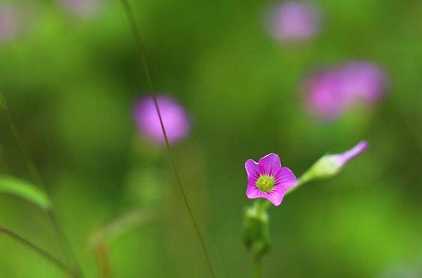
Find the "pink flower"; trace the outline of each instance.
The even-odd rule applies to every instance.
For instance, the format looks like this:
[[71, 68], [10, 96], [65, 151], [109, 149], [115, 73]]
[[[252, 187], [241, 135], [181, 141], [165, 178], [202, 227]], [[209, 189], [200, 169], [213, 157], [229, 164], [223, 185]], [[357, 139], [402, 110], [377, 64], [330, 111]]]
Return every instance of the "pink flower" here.
[[312, 38], [319, 30], [319, 24], [320, 18], [319, 11], [313, 6], [309, 4], [292, 1], [283, 3], [274, 9], [271, 25], [271, 34], [277, 39], [283, 41], [302, 41]]
[[307, 106], [313, 115], [324, 120], [331, 120], [340, 116], [350, 105], [354, 99], [351, 94], [345, 94], [343, 90], [339, 90], [340, 84], [340, 79], [337, 71], [333, 70], [327, 70], [316, 74], [306, 81], [305, 88], [307, 95], [306, 102], [307, 100]]
[[101, 5], [102, 0], [59, 0], [61, 1], [61, 5], [70, 12], [77, 16], [82, 17], [88, 17], [92, 16], [97, 12]]
[[357, 99], [363, 100], [364, 102], [369, 103], [373, 102], [377, 100], [382, 96], [387, 84], [386, 77], [384, 73], [377, 65], [367, 62], [359, 61], [355, 61], [347, 64], [342, 67], [339, 73], [341, 81], [341, 87], [340, 89], [344, 94], [355, 95]]
[[306, 101], [307, 106], [313, 115], [323, 120], [332, 120], [337, 118], [350, 109], [358, 104], [362, 103], [367, 105], [371, 105], [382, 96], [386, 88], [387, 79], [384, 73], [377, 65], [366, 62], [351, 62], [344, 65], [320, 72], [315, 74], [305, 81], [305, 90], [307, 94]]
[[[188, 117], [183, 107], [170, 97], [162, 96], [158, 96], [157, 99], [162, 119], [169, 142], [172, 143], [179, 141], [188, 135], [190, 128]], [[160, 144], [164, 143], [164, 138], [161, 125], [154, 102], [152, 97], [143, 97], [136, 103], [134, 114], [138, 129], [140, 133], [148, 138], [152, 141]]]
[[287, 191], [296, 184], [296, 177], [290, 169], [286, 167], [282, 167], [279, 156], [273, 153], [271, 153], [261, 158], [258, 162], [251, 159], [247, 160], [245, 164], [248, 179], [246, 195], [248, 199], [255, 199], [257, 198], [266, 199], [276, 206], [280, 205]]
[[7, 41], [12, 39], [16, 36], [18, 29], [18, 17], [16, 9], [12, 6], [11, 6], [4, 5], [0, 6], [0, 41]]

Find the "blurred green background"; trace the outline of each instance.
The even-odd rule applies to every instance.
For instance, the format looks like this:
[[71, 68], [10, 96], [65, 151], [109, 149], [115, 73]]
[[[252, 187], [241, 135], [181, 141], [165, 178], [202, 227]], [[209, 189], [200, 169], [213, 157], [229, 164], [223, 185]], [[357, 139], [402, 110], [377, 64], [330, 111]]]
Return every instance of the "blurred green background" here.
[[[132, 5], [143, 34], [155, 89], [177, 99], [186, 109], [192, 121], [191, 135], [173, 148], [175, 161], [208, 247], [218, 277], [252, 277], [252, 262], [241, 242], [242, 214], [248, 202], [245, 197], [246, 181], [244, 161], [250, 158], [256, 159], [269, 152], [279, 153], [284, 163], [299, 175], [324, 153], [342, 152], [363, 138], [369, 141], [369, 151], [351, 163], [336, 179], [310, 183], [286, 198], [281, 207], [271, 209], [272, 252], [264, 259], [264, 277], [421, 277], [422, 241], [420, 170], [422, 163], [422, 93], [422, 1], [328, 0], [315, 1], [322, 14], [321, 33], [311, 41], [292, 47], [273, 40], [265, 28], [265, 14], [273, 1], [133, 0]], [[80, 16], [68, 10], [57, 1], [1, 1], [18, 9], [20, 31], [14, 39], [0, 42], [0, 90], [6, 100], [13, 120], [9, 120], [7, 110], [2, 108], [0, 120], [0, 172], [33, 182], [48, 191], [54, 204], [54, 210], [86, 277], [100, 277], [92, 244], [95, 233], [122, 216], [134, 212], [137, 224], [106, 243], [113, 277], [210, 277], [198, 240], [176, 184], [164, 148], [152, 145], [139, 137], [133, 118], [133, 108], [137, 97], [149, 93], [136, 45], [120, 2], [104, 0], [90, 16]], [[372, 61], [381, 65], [390, 78], [390, 87], [384, 99], [371, 108], [350, 111], [334, 122], [322, 123], [312, 118], [304, 108], [300, 85], [305, 75], [322, 65], [330, 65], [356, 59]], [[47, 214], [32, 204], [9, 195], [0, 195], [0, 225], [10, 228], [65, 261], [72, 263]], [[0, 235], [0, 277], [65, 277], [60, 270], [10, 238]], [[11, 122], [20, 134], [15, 138]], [[36, 167], [38, 174], [31, 173], [31, 165]]]

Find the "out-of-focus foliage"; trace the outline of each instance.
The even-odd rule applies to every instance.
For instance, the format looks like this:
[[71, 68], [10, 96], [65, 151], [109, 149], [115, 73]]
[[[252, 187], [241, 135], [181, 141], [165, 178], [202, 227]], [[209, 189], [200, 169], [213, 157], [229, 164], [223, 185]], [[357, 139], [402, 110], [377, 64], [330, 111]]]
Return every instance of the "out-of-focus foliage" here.
[[[174, 146], [173, 156], [210, 252], [218, 277], [250, 277], [252, 264], [242, 244], [242, 214], [247, 201], [245, 197], [246, 179], [243, 167], [245, 160], [273, 152], [280, 154], [283, 163], [299, 175], [323, 154], [343, 151], [361, 139], [369, 141], [368, 152], [350, 163], [336, 179], [311, 183], [285, 198], [284, 203], [271, 211], [272, 250], [264, 261], [264, 277], [389, 277], [399, 269], [401, 273], [418, 272], [422, 254], [422, 242], [420, 168], [422, 160], [421, 106], [422, 68], [422, 1], [328, 0], [312, 1], [321, 12], [320, 32], [311, 40], [292, 45], [277, 41], [268, 32], [266, 15], [277, 1], [131, 0], [143, 35], [156, 91], [170, 96], [184, 106], [191, 120], [191, 135]], [[136, 46], [120, 2], [116, 0], [100, 0], [94, 12], [82, 15], [68, 9], [59, 1], [4, 1], [0, 3], [15, 6], [18, 23], [17, 35], [0, 42], [0, 91], [6, 99], [20, 139], [14, 136], [5, 109], [0, 109], [0, 173], [39, 184], [25, 163], [27, 155], [36, 167], [50, 195], [56, 214], [87, 277], [97, 277], [96, 259], [89, 243], [96, 231], [133, 210], [144, 209], [154, 212], [151, 220], [135, 226], [108, 244], [111, 267], [115, 277], [209, 277], [203, 255], [169, 166], [166, 151], [139, 136], [133, 116], [134, 103], [141, 96], [149, 94]], [[357, 106], [334, 121], [322, 122], [312, 117], [306, 109], [301, 85], [304, 78], [318, 69], [355, 60], [373, 61], [387, 73], [390, 83], [384, 98], [371, 107]], [[71, 262], [47, 215], [32, 204], [10, 195], [0, 195], [0, 225], [9, 227], [66, 262]], [[0, 235], [0, 277], [63, 277], [59, 270], [20, 245]]]
[[48, 196], [36, 186], [12, 177], [0, 176], [0, 193], [5, 194], [10, 194], [15, 195], [33, 203], [43, 209], [48, 209], [51, 205]]

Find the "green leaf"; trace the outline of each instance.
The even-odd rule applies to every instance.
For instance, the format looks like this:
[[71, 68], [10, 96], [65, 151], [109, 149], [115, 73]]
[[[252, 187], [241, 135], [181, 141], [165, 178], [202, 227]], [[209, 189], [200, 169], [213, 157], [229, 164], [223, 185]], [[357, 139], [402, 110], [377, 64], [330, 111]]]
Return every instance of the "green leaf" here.
[[51, 207], [51, 203], [48, 197], [44, 192], [34, 185], [25, 181], [13, 177], [7, 176], [0, 176], [0, 194], [2, 193], [14, 195], [24, 199], [35, 204], [39, 206], [43, 209], [48, 209]]

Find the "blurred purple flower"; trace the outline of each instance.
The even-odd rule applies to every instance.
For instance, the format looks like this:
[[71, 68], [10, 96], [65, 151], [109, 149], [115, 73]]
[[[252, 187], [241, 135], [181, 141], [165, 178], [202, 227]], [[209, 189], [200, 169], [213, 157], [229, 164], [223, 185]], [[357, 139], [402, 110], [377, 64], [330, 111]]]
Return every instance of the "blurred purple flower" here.
[[324, 71], [316, 74], [306, 81], [305, 85], [305, 89], [307, 92], [307, 104], [312, 113], [321, 118], [328, 120], [335, 119], [349, 106], [353, 99], [350, 95], [344, 94], [343, 91], [339, 90], [339, 85], [340, 81], [337, 71]]
[[0, 5], [0, 41], [6, 41], [12, 39], [16, 36], [18, 27], [17, 11], [14, 7], [6, 5], [2, 5], [1, 7]]
[[94, 15], [98, 10], [100, 6], [101, 2], [101, 0], [60, 0], [62, 6], [67, 10], [73, 14], [80, 17], [89, 17]]
[[366, 102], [373, 102], [377, 100], [381, 97], [386, 86], [386, 77], [382, 70], [376, 65], [366, 62], [350, 62], [343, 67], [340, 71], [341, 80], [340, 85], [341, 86], [340, 90], [347, 94], [351, 95], [355, 95]]
[[[188, 117], [183, 107], [170, 97], [164, 96], [158, 96], [157, 99], [160, 110], [160, 112], [169, 142], [172, 143], [179, 141], [188, 135], [190, 128]], [[153, 97], [142, 97], [137, 103], [135, 107], [135, 119], [140, 133], [154, 142], [161, 144], [164, 143], [164, 138], [159, 118], [154, 104]]]
[[271, 153], [261, 158], [258, 162], [251, 159], [247, 160], [245, 164], [248, 179], [247, 186], [246, 196], [250, 199], [260, 198], [269, 200], [273, 205], [278, 206], [280, 205], [287, 191], [296, 184], [296, 177], [290, 169], [286, 167], [282, 167], [280, 159], [278, 155], [273, 153]]
[[376, 101], [382, 96], [387, 84], [385, 75], [379, 67], [374, 64], [363, 62], [351, 62], [340, 67], [320, 72], [315, 74], [305, 81], [305, 90], [307, 94], [307, 106], [312, 113], [323, 120], [332, 120], [340, 116], [350, 108], [360, 102], [370, 104]]
[[310, 4], [292, 1], [288, 2], [285, 2], [276, 7], [272, 13], [271, 28], [271, 32], [274, 37], [275, 38], [282, 41], [303, 41], [312, 38], [315, 34], [319, 32], [320, 17], [319, 12], [315, 7]]

